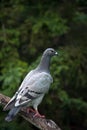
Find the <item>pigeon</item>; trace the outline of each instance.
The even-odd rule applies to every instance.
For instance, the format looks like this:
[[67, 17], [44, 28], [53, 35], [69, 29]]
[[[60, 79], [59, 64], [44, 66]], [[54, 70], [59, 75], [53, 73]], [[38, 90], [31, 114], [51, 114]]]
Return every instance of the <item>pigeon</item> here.
[[21, 109], [29, 107], [33, 107], [33, 110], [35, 110], [35, 116], [39, 116], [41, 117], [40, 113], [38, 111], [38, 106], [41, 102], [44, 96], [48, 91], [50, 86], [53, 81], [53, 79], [50, 73], [50, 65], [51, 57], [54, 57], [52, 56], [57, 55], [57, 52], [52, 48], [48, 48], [44, 51], [39, 64], [36, 68], [30, 71], [25, 77], [20, 86], [18, 90], [7, 104], [4, 108], [4, 111], [9, 110], [10, 110], [6, 118], [4, 119], [9, 122], [12, 121], [17, 114]]

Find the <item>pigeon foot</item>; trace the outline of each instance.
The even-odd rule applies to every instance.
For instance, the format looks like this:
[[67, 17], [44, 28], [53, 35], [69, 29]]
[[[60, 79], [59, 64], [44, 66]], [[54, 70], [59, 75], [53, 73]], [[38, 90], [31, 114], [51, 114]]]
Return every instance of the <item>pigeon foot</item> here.
[[35, 114], [33, 117], [36, 117], [45, 118], [45, 115], [41, 115], [37, 110]]

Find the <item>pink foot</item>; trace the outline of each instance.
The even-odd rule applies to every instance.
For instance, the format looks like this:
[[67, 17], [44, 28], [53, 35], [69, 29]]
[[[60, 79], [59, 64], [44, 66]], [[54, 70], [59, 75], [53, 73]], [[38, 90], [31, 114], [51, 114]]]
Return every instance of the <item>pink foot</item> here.
[[27, 108], [27, 113], [33, 112], [34, 114], [35, 112], [36, 111], [31, 108]]
[[33, 117], [36, 117], [45, 118], [45, 115], [41, 115], [37, 110], [36, 113]]

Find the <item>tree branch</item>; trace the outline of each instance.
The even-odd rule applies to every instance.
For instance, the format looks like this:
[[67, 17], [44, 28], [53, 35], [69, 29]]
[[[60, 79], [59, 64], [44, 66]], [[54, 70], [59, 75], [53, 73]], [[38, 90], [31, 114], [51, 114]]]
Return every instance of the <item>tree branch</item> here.
[[[26, 110], [21, 110], [19, 114], [21, 116], [26, 120], [41, 130], [61, 130], [54, 121], [53, 121], [49, 119], [37, 117], [34, 117], [34, 113], [32, 112], [28, 113], [30, 114], [26, 113]], [[6, 105], [7, 103], [10, 99], [10, 98], [2, 94], [0, 94], [0, 102], [2, 105]]]

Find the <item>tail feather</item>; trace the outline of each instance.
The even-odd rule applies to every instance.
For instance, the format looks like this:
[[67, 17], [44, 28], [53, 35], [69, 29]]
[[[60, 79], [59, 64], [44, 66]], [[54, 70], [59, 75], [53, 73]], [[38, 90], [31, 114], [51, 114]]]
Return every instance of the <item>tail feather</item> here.
[[5, 119], [5, 120], [9, 122], [13, 120], [13, 119], [20, 110], [20, 107], [15, 107], [13, 108], [12, 108]]

